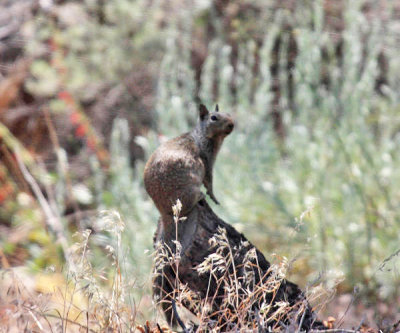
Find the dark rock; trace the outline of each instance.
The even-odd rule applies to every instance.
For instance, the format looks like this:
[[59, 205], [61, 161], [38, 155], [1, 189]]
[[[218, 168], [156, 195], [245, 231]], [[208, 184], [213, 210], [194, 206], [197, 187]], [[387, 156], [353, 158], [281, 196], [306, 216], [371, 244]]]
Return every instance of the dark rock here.
[[[322, 325], [315, 321], [315, 315], [312, 311], [303, 293], [297, 285], [278, 276], [262, 253], [255, 248], [244, 236], [218, 217], [212, 210], [205, 200], [201, 200], [190, 213], [187, 219], [178, 222], [178, 229], [175, 228], [175, 223], [164, 223], [160, 220], [154, 240], [156, 251], [154, 273], [153, 294], [161, 306], [170, 325], [176, 325], [176, 319], [170, 303], [178, 298], [178, 290], [177, 271], [179, 278], [180, 284], [185, 286], [197, 296], [180, 303], [195, 314], [199, 314], [201, 301], [207, 298], [211, 304], [208, 319], [212, 328], [224, 331], [231, 330], [238, 319], [227, 315], [236, 311], [237, 306], [227, 304], [227, 286], [224, 280], [228, 275], [235, 277], [232, 288], [236, 288], [240, 307], [246, 307], [245, 321], [257, 326], [260, 332], [270, 327], [282, 329], [288, 329], [301, 326], [304, 331]], [[226, 271], [217, 270], [218, 265], [213, 265], [209, 259], [212, 273], [210, 277], [210, 271], [200, 274], [197, 268], [212, 254], [216, 254], [233, 259], [230, 265], [226, 265]], [[265, 319], [270, 318], [281, 305], [281, 301], [287, 302], [288, 306], [282, 316], [265, 324]], [[211, 241], [216, 237], [226, 245]], [[179, 253], [176, 257], [176, 239], [181, 243], [177, 246]], [[250, 290], [254, 295], [250, 297], [246, 294], [246, 290]], [[276, 283], [275, 289], [270, 283]], [[267, 304], [272, 305], [265, 310]], [[233, 311], [223, 311], [228, 309]]]

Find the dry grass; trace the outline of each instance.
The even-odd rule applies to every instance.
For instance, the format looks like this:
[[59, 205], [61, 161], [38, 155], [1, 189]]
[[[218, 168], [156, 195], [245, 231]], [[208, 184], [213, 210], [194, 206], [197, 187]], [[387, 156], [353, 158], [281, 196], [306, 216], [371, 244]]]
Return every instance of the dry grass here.
[[[92, 233], [88, 230], [75, 235], [76, 242], [69, 247], [69, 260], [63, 274], [48, 271], [33, 277], [25, 270], [13, 268], [1, 271], [0, 282], [0, 332], [172, 332], [167, 326], [162, 326], [153, 318], [141, 326], [138, 317], [138, 309], [130, 294], [135, 286], [130, 276], [124, 276], [121, 268], [122, 248], [121, 237], [124, 230], [124, 224], [119, 214], [113, 210], [101, 214], [99, 227], [114, 235], [117, 245], [106, 247], [112, 268], [108, 273], [96, 271], [91, 263], [92, 255], [89, 244]], [[290, 269], [290, 262], [284, 257], [275, 256], [268, 271], [262, 273], [257, 261], [256, 249], [247, 242], [242, 242], [238, 248], [232, 248], [225, 229], [220, 228], [218, 232], [210, 241], [210, 246], [216, 250], [204, 259], [196, 268], [197, 272], [217, 282], [217, 289], [223, 290], [223, 297], [210, 289], [204, 298], [179, 280], [179, 267], [182, 249], [179, 241], [175, 239], [175, 250], [157, 243], [154, 264], [156, 273], [166, 265], [173, 267], [177, 276], [173, 292], [164, 299], [157, 300], [158, 305], [166, 302], [173, 310], [185, 332], [217, 332], [221, 331], [240, 332], [299, 332], [309, 301], [313, 306], [313, 310], [317, 312], [334, 296], [334, 288], [328, 289], [321, 284], [308, 288], [306, 292], [308, 302], [303, 300], [293, 304], [283, 301], [276, 301], [277, 294]], [[353, 330], [335, 329], [334, 319], [331, 318], [325, 322], [326, 328], [325, 332], [377, 332], [361, 324]], [[243, 262], [238, 265], [236, 254], [243, 249], [247, 251]], [[178, 204], [175, 208], [175, 224], [182, 220], [179, 216], [180, 210]], [[258, 271], [263, 277], [259, 283], [255, 283], [254, 273]], [[379, 332], [394, 332], [397, 326], [393, 325], [388, 329]]]
[[[159, 241], [156, 245], [156, 252], [154, 268], [154, 277], [164, 274], [161, 278], [168, 279], [169, 277], [163, 273], [164, 267], [168, 266], [172, 268], [177, 278], [169, 283], [174, 286], [174, 290], [168, 293], [161, 299], [157, 299], [158, 305], [166, 305], [174, 311], [174, 315], [178, 317], [187, 317], [187, 312], [176, 312], [174, 303], [191, 311], [189, 318], [191, 330], [195, 329], [200, 332], [207, 331], [232, 331], [236, 332], [261, 330], [280, 331], [299, 331], [309, 306], [307, 300], [301, 300], [292, 305], [287, 301], [281, 301], [277, 295], [281, 285], [286, 279], [290, 263], [285, 257], [280, 258], [276, 256], [274, 261], [266, 272], [262, 271], [257, 260], [256, 248], [244, 241], [236, 248], [232, 248], [225, 229], [219, 228], [218, 232], [209, 242], [214, 251], [195, 268], [200, 275], [206, 275], [209, 279], [209, 288], [204, 298], [179, 280], [179, 266], [181, 258], [181, 245], [177, 239], [174, 241], [176, 249], [172, 249]], [[315, 309], [323, 308], [328, 300], [334, 295], [334, 288], [329, 290], [320, 284], [307, 290], [308, 299], [315, 305]], [[183, 218], [179, 218], [180, 208], [179, 201], [174, 208], [175, 214], [174, 218], [176, 225]], [[246, 253], [243, 261], [238, 265], [237, 255], [245, 249]], [[255, 271], [262, 277], [260, 282], [256, 282]], [[211, 288], [212, 281], [216, 281], [216, 288]], [[184, 330], [188, 330], [182, 322], [180, 324]], [[218, 291], [223, 291], [222, 297]]]
[[26, 269], [20, 269], [14, 268], [1, 271], [0, 284], [0, 332], [20, 332], [24, 331], [45, 332], [132, 332], [137, 330], [149, 332], [162, 330], [167, 332], [167, 328], [162, 328], [158, 325], [147, 323], [143, 326], [139, 325], [137, 318], [138, 311], [135, 301], [131, 295], [135, 287], [134, 279], [129, 276], [123, 276], [121, 265], [122, 252], [121, 236], [124, 229], [124, 224], [118, 213], [114, 211], [103, 212], [99, 219], [102, 228], [112, 234], [117, 241], [115, 247], [109, 245], [105, 248], [110, 258], [111, 268], [103, 272], [95, 269], [91, 263], [92, 255], [89, 245], [91, 234], [91, 230], [86, 230], [75, 235], [76, 242], [68, 248], [68, 261], [62, 274], [51, 270], [33, 275]]

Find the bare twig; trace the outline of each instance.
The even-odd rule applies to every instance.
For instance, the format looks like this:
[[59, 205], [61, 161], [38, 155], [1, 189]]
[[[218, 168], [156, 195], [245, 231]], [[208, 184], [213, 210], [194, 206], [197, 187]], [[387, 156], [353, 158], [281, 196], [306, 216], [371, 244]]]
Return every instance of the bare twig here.
[[45, 330], [44, 329], [42, 325], [35, 315], [30, 308], [29, 310], [28, 308], [28, 312], [31, 316], [35, 322], [37, 326], [38, 326], [41, 331]]
[[177, 311], [176, 304], [175, 300], [173, 298], [172, 300], [172, 307], [174, 314], [175, 318], [176, 318], [178, 323], [181, 327], [182, 328], [184, 333], [186, 333], [188, 332], [186, 328]]
[[79, 326], [80, 328], [88, 330], [89, 329], [89, 331], [94, 333], [98, 331], [96, 331], [88, 328], [88, 327], [72, 320], [68, 318], [62, 318], [61, 314], [59, 312], [59, 316], [52, 314], [42, 314], [42, 316], [47, 317], [56, 318], [62, 320], [64, 320], [70, 323], [71, 324]]
[[379, 266], [377, 270], [382, 271], [383, 269], [389, 261], [390, 261], [395, 257], [400, 255], [400, 250], [399, 248], [396, 252], [392, 253], [389, 257], [385, 258], [381, 264]]
[[40, 205], [45, 215], [47, 223], [51, 230], [55, 233], [57, 240], [60, 244], [63, 250], [64, 256], [67, 261], [69, 256], [68, 253], [68, 243], [66, 238], [64, 234], [64, 229], [59, 217], [57, 215], [52, 209], [43, 194], [37, 182], [30, 173], [27, 168], [23, 162], [20, 154], [20, 150], [17, 145], [15, 148], [15, 155], [20, 169], [25, 179], [30, 186]]
[[343, 321], [348, 312], [350, 308], [353, 304], [356, 298], [356, 296], [358, 292], [358, 288], [356, 287], [355, 286], [352, 295], [352, 297], [347, 307], [345, 312], [344, 313], [341, 317], [337, 324], [338, 328], [339, 327], [343, 324]]
[[74, 210], [74, 216], [76, 224], [80, 227], [80, 222], [82, 219], [82, 213], [76, 201], [73, 196], [72, 183], [68, 171], [68, 165], [63, 157], [63, 151], [60, 145], [58, 137], [48, 108], [43, 108], [43, 112], [47, 127], [49, 131], [50, 138], [55, 150], [58, 162], [58, 165], [60, 169], [60, 172], [65, 180], [66, 187], [67, 191], [67, 194], [71, 200]]
[[[303, 312], [300, 323], [299, 322], [299, 327], [297, 331], [297, 333], [301, 332], [301, 330], [303, 323], [306, 313], [306, 311], [303, 311]], [[306, 302], [308, 301], [303, 301]]]
[[391, 327], [393, 330], [393, 331], [399, 327], [400, 325], [400, 320], [398, 321], [391, 326]]
[[355, 331], [359, 331], [361, 328], [366, 318], [365, 314], [364, 314], [361, 320], [359, 325], [358, 326]]
[[[23, 191], [31, 193], [28, 185], [26, 181], [20, 171], [17, 164], [14, 159], [7, 145], [1, 144], [0, 149], [4, 156], [5, 160], [3, 160], [4, 162], [8, 164], [8, 169], [13, 171], [11, 174], [14, 176], [17, 184], [22, 190]], [[0, 136], [1, 138], [1, 133]]]

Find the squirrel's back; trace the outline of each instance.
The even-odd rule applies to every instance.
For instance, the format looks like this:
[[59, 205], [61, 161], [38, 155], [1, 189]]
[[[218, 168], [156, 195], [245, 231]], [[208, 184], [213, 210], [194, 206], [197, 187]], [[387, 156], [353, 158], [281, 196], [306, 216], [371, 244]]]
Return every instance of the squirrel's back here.
[[183, 207], [182, 211], [184, 212], [192, 208], [195, 203], [201, 198], [201, 193], [200, 188], [202, 184], [205, 172], [204, 164], [200, 157], [200, 151], [191, 133], [187, 133], [170, 140], [161, 145], [152, 155], [146, 164], [144, 174], [144, 182], [146, 190], [156, 205], [162, 215], [171, 215], [172, 211], [172, 207], [176, 202], [178, 198], [181, 202]]

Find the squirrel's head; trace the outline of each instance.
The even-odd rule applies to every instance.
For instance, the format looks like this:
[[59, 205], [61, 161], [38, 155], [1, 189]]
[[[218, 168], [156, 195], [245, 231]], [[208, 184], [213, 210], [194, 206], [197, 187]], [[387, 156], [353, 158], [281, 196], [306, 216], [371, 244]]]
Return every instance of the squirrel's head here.
[[230, 114], [226, 113], [219, 112], [219, 108], [217, 103], [214, 112], [210, 112], [204, 104], [200, 104], [199, 109], [199, 125], [203, 133], [205, 133], [205, 136], [209, 138], [218, 137], [225, 137], [231, 133], [234, 127], [234, 122]]

